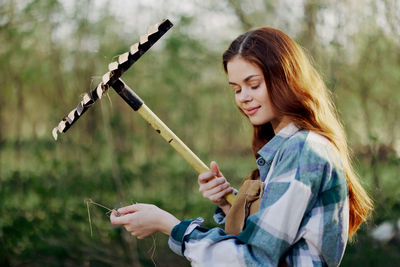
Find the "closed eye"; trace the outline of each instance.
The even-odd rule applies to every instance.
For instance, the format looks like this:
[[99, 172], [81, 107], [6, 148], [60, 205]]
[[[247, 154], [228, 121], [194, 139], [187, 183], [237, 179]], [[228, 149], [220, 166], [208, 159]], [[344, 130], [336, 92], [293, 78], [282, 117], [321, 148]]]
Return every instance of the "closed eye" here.
[[232, 87], [234, 90], [235, 94], [236, 94], [241, 92], [241, 86], [240, 86], [236, 84], [230, 83]]

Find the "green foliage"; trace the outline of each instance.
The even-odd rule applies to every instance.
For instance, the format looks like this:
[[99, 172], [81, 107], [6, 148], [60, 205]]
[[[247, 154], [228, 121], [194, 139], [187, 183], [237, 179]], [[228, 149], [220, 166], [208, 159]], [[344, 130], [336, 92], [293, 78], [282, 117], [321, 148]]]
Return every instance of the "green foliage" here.
[[[135, 240], [121, 228], [110, 225], [106, 210], [90, 205], [93, 233], [91, 238], [86, 203], [89, 198], [112, 209], [138, 201], [153, 203], [183, 219], [205, 217], [207, 226], [214, 227], [212, 219], [213, 205], [198, 193], [196, 173], [148, 125], [112, 92], [93, 107], [57, 142], [52, 140], [51, 130], [78, 102], [82, 94], [94, 88], [114, 56], [126, 51], [146, 28], [128, 28], [129, 36], [123, 32], [120, 18], [105, 4], [100, 7], [92, 1], [76, 1], [69, 5], [64, 1], [31, 0], [0, 2], [0, 68], [2, 87], [0, 91], [0, 266], [39, 265], [154, 266], [153, 260], [158, 266], [188, 266], [187, 261], [173, 254], [167, 246], [167, 237], [157, 233], [154, 239]], [[196, 36], [193, 32], [204, 14], [215, 12], [222, 18], [238, 17], [234, 22], [244, 28], [269, 24], [279, 27], [293, 36], [312, 53], [318, 67], [331, 89], [348, 134], [350, 144], [353, 149], [356, 168], [366, 187], [374, 199], [376, 208], [368, 225], [364, 225], [354, 243], [349, 244], [342, 265], [389, 266], [399, 261], [399, 244], [397, 238], [382, 245], [371, 239], [369, 233], [376, 224], [400, 219], [400, 189], [399, 127], [397, 121], [399, 110], [400, 57], [399, 39], [371, 17], [367, 9], [352, 9], [351, 0], [340, 4], [305, 1], [307, 15], [294, 22], [293, 17], [299, 16], [289, 2], [267, 1], [229, 1], [222, 4], [212, 3], [192, 4], [205, 13], [198, 16], [180, 11], [162, 10], [162, 14], [178, 14], [172, 30], [123, 76], [124, 81], [136, 91], [151, 109], [206, 163], [215, 159], [233, 186], [238, 187], [241, 181], [255, 165], [250, 149], [251, 127], [238, 112], [221, 65], [221, 55], [230, 40], [221, 40], [224, 45], [212, 46], [210, 41], [220, 36]], [[334, 33], [331, 41], [323, 33], [327, 26], [322, 18], [325, 14], [337, 15], [337, 27], [329, 29]], [[383, 17], [394, 30], [396, 18], [389, 14]], [[373, 1], [366, 1], [365, 7], [374, 8]], [[385, 6], [393, 1], [381, 1]], [[356, 33], [347, 31], [356, 28]], [[153, 24], [161, 19], [154, 18]]]

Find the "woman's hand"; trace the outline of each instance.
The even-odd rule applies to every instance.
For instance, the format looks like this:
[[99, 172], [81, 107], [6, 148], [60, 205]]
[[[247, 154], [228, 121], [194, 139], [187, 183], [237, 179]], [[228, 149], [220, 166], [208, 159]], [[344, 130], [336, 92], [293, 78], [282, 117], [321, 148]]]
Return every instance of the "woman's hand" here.
[[[226, 195], [233, 192], [233, 189], [224, 177], [220, 171], [216, 162], [212, 161], [210, 165], [211, 171], [203, 173], [198, 176], [199, 192], [206, 198], [210, 200], [217, 205], [227, 214], [231, 206], [224, 197]], [[216, 179], [212, 179], [216, 177]]]
[[154, 205], [148, 204], [135, 204], [117, 209], [121, 216], [117, 216], [117, 212], [113, 211], [110, 216], [110, 220], [113, 225], [123, 225], [128, 232], [140, 239], [144, 238], [153, 234], [156, 232], [161, 232], [170, 235], [171, 232], [174, 226], [180, 223], [178, 219], [171, 214], [161, 209]]

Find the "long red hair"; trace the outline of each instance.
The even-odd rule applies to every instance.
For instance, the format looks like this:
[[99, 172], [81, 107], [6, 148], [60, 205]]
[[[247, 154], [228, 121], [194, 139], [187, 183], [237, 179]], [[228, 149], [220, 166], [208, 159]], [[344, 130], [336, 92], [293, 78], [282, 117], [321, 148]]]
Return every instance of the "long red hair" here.
[[[347, 180], [350, 212], [349, 221], [349, 238], [355, 233], [362, 222], [366, 220], [373, 207], [372, 201], [362, 186], [352, 167], [348, 145], [343, 127], [339, 120], [329, 92], [320, 76], [312, 65], [302, 49], [288, 36], [280, 30], [266, 27], [250, 31], [240, 36], [232, 42], [230, 46], [223, 55], [223, 65], [226, 73], [228, 61], [238, 56], [256, 65], [262, 70], [273, 109], [278, 117], [287, 116], [298, 128], [315, 132], [325, 137], [335, 145], [340, 154]], [[254, 126], [252, 146], [254, 155], [257, 156], [257, 151], [262, 147], [275, 135], [271, 123], [259, 126]], [[250, 176], [258, 175], [254, 170]]]

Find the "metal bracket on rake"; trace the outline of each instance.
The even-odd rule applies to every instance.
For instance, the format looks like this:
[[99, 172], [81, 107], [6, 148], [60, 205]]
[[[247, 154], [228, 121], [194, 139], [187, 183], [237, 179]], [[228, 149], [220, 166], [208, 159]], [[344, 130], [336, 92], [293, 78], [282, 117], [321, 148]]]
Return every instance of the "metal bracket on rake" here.
[[[145, 104], [141, 98], [120, 79], [120, 76], [152, 46], [166, 31], [172, 27], [172, 23], [168, 20], [164, 21], [149, 28], [148, 33], [140, 37], [140, 42], [131, 46], [130, 51], [119, 56], [118, 61], [109, 64], [109, 71], [103, 76], [102, 80], [96, 88], [85, 94], [82, 100], [75, 109], [72, 110], [52, 131], [53, 136], [57, 141], [57, 132], [66, 132], [79, 118], [96, 100], [101, 98], [105, 91], [111, 86], [131, 108], [139, 113], [156, 131], [162, 137], [195, 169], [198, 173], [208, 172], [210, 169], [172, 132]], [[225, 196], [226, 200], [232, 205], [235, 197], [232, 193]]]

